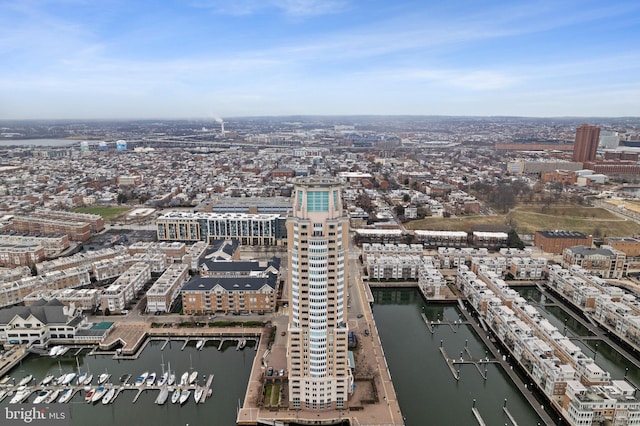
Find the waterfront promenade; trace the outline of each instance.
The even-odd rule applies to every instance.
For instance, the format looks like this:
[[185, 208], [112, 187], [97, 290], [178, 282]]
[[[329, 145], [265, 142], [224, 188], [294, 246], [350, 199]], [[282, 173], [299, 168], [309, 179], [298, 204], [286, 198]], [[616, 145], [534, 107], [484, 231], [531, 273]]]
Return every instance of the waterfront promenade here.
[[[247, 391], [242, 407], [238, 412], [237, 423], [241, 425], [256, 425], [258, 421], [268, 424], [276, 422], [321, 425], [335, 424], [348, 419], [352, 425], [363, 426], [403, 426], [404, 422], [371, 308], [368, 302], [367, 290], [358, 273], [353, 272], [357, 267], [357, 256], [352, 256], [350, 260], [349, 293], [352, 307], [349, 311], [349, 329], [355, 332], [358, 338], [358, 347], [355, 351], [356, 364], [355, 368], [356, 388], [349, 400], [347, 408], [340, 410], [297, 410], [288, 408], [288, 401], [284, 401], [280, 406], [267, 408], [260, 404], [263, 386], [262, 376], [267, 366], [271, 366], [275, 369], [286, 368], [286, 351], [287, 339], [278, 332], [270, 350], [265, 339], [261, 340], [253, 365]], [[284, 312], [272, 322], [281, 330], [286, 330], [288, 316]], [[283, 387], [287, 387], [286, 380], [282, 380]]]

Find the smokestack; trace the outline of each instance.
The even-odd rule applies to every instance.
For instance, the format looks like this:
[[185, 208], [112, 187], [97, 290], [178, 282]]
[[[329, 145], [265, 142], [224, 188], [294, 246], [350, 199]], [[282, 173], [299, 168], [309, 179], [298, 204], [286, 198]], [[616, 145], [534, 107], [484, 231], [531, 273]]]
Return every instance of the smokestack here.
[[224, 136], [225, 134], [224, 123], [225, 122], [221, 120], [220, 122], [221, 126], [221, 136]]

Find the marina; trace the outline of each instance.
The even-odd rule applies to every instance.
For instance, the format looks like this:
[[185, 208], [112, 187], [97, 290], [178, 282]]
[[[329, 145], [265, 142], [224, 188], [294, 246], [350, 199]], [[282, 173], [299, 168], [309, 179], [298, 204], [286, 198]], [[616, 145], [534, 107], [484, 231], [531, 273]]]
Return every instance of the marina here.
[[[39, 394], [50, 397], [57, 392], [55, 403], [65, 403], [69, 406], [72, 425], [101, 425], [146, 423], [151, 419], [157, 424], [203, 424], [206, 418], [208, 423], [219, 426], [233, 424], [238, 399], [243, 397], [255, 350], [235, 352], [235, 342], [229, 342], [218, 352], [217, 345], [197, 350], [193, 344], [182, 349], [182, 341], [173, 341], [165, 346], [163, 341], [154, 340], [147, 343], [135, 360], [115, 360], [113, 354], [90, 354], [88, 349], [81, 352], [77, 359], [71, 355], [76, 351], [68, 351], [66, 355], [53, 358], [31, 354], [24, 359], [21, 367], [12, 370], [0, 388], [0, 406], [9, 405], [12, 401], [32, 404]], [[78, 371], [78, 364], [82, 371], [104, 371], [95, 375], [91, 386], [78, 385], [75, 380], [68, 385], [40, 384], [43, 379], [51, 375], [59, 377], [61, 368], [65, 376]], [[147, 370], [151, 375], [153, 369], [157, 374], [155, 383], [149, 385], [147, 381], [139, 387], [134, 385], [135, 380]], [[172, 371], [179, 375], [187, 372], [187, 385], [167, 385]], [[18, 387], [12, 378], [25, 376], [22, 370], [34, 376], [30, 386]], [[189, 394], [181, 403], [171, 404], [170, 399], [174, 389], [178, 389], [180, 395]], [[102, 397], [91, 397], [90, 403], [84, 402], [88, 392], [97, 390], [102, 385]], [[163, 368], [167, 375], [164, 383], [160, 383]], [[106, 378], [98, 385], [99, 378], [103, 373]], [[160, 395], [164, 393], [164, 402], [160, 405]], [[215, 393], [214, 386], [225, 391]], [[248, 341], [247, 346], [252, 347], [256, 342]], [[193, 375], [193, 384], [188, 383]]]

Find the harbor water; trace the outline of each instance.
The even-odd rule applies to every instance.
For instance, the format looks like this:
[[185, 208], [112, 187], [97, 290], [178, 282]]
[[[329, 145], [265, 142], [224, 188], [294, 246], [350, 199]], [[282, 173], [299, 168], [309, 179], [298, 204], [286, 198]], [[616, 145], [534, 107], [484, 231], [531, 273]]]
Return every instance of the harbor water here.
[[[136, 402], [132, 403], [138, 389], [133, 385], [122, 391], [115, 401], [108, 405], [85, 403], [85, 391], [79, 391], [69, 403], [70, 424], [76, 426], [127, 425], [154, 425], [227, 426], [235, 424], [237, 406], [242, 403], [255, 353], [253, 342], [249, 342], [244, 350], [236, 351], [235, 342], [227, 342], [221, 351], [217, 350], [217, 341], [208, 343], [202, 351], [196, 350], [194, 340], [182, 351], [184, 341], [175, 340], [161, 351], [164, 341], [151, 341], [136, 360], [114, 360], [112, 355], [87, 355], [83, 352], [77, 357], [81, 372], [90, 371], [94, 376], [94, 388], [100, 374], [106, 371], [111, 375], [110, 382], [118, 384], [121, 376], [132, 374], [129, 383], [133, 384], [137, 376], [146, 371], [161, 374], [163, 359], [165, 371], [169, 365], [175, 370], [178, 382], [181, 374], [192, 369], [198, 372], [198, 384], [204, 385], [205, 375], [214, 374], [212, 396], [201, 404], [194, 404], [193, 394], [185, 405], [173, 404], [169, 401], [160, 407], [154, 403], [159, 390], [144, 390]], [[54, 358], [31, 355], [9, 374], [18, 380], [26, 374], [33, 374], [38, 383], [48, 374], [58, 376], [61, 372], [77, 372], [76, 357], [69, 351], [62, 357]], [[26, 403], [32, 403], [36, 395], [32, 394]], [[0, 405], [7, 406], [10, 398], [6, 398]]]

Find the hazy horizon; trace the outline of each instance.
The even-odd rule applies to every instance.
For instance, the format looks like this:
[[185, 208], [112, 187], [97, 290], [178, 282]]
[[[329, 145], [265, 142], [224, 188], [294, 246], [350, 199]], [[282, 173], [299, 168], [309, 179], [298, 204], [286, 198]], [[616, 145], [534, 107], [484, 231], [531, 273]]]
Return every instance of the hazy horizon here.
[[35, 1], [8, 0], [0, 3], [0, 60], [5, 66], [0, 69], [0, 120], [65, 120], [215, 119], [221, 117], [339, 116], [367, 115], [384, 116], [504, 117], [552, 118], [569, 117], [619, 118], [640, 116], [640, 49], [639, 40], [640, 3], [626, 0], [605, 3], [592, 0], [559, 2], [548, 0], [521, 3], [493, 0], [480, 3], [466, 0], [445, 1], [337, 0], [205, 0], [146, 2], [69, 0]]

